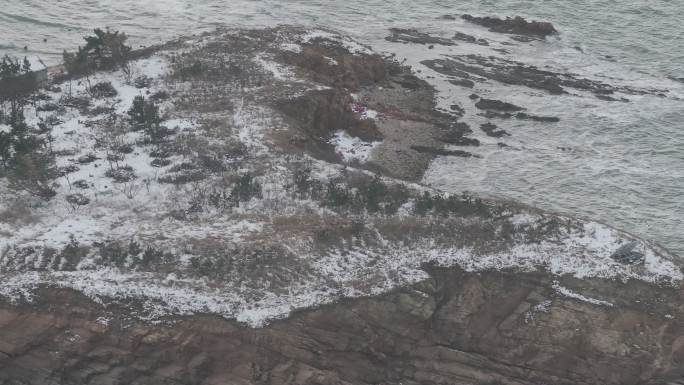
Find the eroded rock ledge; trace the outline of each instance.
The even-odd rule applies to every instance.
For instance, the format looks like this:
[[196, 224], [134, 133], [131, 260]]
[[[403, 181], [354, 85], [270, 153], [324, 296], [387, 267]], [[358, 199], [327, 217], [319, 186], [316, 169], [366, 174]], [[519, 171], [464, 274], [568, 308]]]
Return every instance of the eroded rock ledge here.
[[118, 308], [108, 308], [109, 316], [103, 319], [100, 306], [71, 291], [45, 291], [36, 305], [19, 307], [0, 305], [0, 382], [12, 384], [308, 384], [540, 384], [673, 384], [684, 375], [683, 313], [680, 291], [636, 282], [560, 280], [543, 273], [488, 272], [474, 275], [455, 268], [448, 269], [426, 266], [430, 279], [374, 298], [348, 300], [314, 310], [300, 311], [263, 329], [251, 329], [217, 317], [206, 316], [166, 319], [164, 325], [152, 325], [133, 320]]

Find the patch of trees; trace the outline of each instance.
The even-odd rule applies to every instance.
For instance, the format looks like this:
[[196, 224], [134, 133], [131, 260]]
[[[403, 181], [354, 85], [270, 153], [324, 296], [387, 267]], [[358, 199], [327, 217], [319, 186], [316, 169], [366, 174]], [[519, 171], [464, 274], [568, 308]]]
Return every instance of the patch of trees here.
[[153, 144], [159, 144], [172, 133], [165, 127], [161, 125], [162, 119], [160, 115], [159, 108], [154, 100], [148, 99], [141, 95], [134, 97], [133, 103], [128, 112], [129, 120], [131, 126], [134, 131], [143, 131], [146, 136], [148, 141]]
[[491, 208], [480, 199], [476, 198], [464, 193], [460, 196], [456, 195], [447, 195], [442, 193], [434, 194], [426, 191], [415, 199], [414, 208], [414, 214], [421, 215], [433, 214], [445, 216], [451, 215], [466, 216], [477, 216], [488, 217], [492, 216]]
[[311, 176], [311, 168], [297, 168], [293, 174], [292, 183], [289, 187], [294, 199], [310, 199], [320, 202], [325, 207], [359, 213], [363, 211], [372, 214], [378, 214], [391, 215], [396, 214], [400, 207], [409, 201], [411, 194], [405, 186], [400, 184], [387, 184], [378, 176], [362, 178], [354, 183], [354, 187], [340, 179], [331, 179], [325, 184]]
[[70, 242], [52, 259], [51, 268], [53, 270], [75, 271], [78, 265], [88, 254], [89, 248], [81, 245], [72, 234], [70, 237]]
[[76, 52], [69, 52], [65, 50], [63, 53], [63, 58], [64, 64], [69, 75], [74, 77], [83, 76], [87, 76], [94, 70], [110, 70], [121, 68], [125, 71], [129, 70], [128, 65], [128, 61], [130, 57], [131, 47], [126, 44], [128, 37], [125, 33], [117, 31], [112, 31], [108, 28], [104, 29], [96, 28], [93, 35], [83, 37], [86, 42], [85, 46], [79, 46]]
[[208, 191], [203, 190], [200, 184], [195, 184], [188, 210], [186, 211], [189, 213], [203, 212], [206, 208], [211, 207], [219, 211], [230, 210], [239, 207], [243, 203], [249, 202], [253, 199], [263, 199], [263, 189], [261, 184], [254, 175], [248, 172], [237, 177], [230, 188], [220, 189], [215, 189]]
[[28, 101], [29, 97], [36, 89], [36, 81], [29, 62], [26, 58], [22, 60], [5, 55], [0, 62], [0, 128], [0, 177], [5, 176], [9, 179], [11, 187], [17, 190], [25, 191], [44, 199], [50, 199], [56, 195], [52, 181], [56, 176], [53, 157], [47, 142], [52, 126], [46, 122], [39, 123], [39, 130], [34, 130], [27, 124], [24, 114], [24, 108]]
[[356, 213], [395, 215], [403, 205], [413, 200], [412, 210], [414, 214], [422, 216], [429, 215], [439, 215], [476, 216], [489, 217], [493, 215], [492, 208], [480, 199], [464, 194], [460, 195], [434, 194], [426, 191], [418, 195], [412, 194], [403, 184], [387, 184], [379, 177], [363, 177], [359, 180], [345, 180], [350, 178], [344, 178], [332, 179], [325, 183], [312, 178], [310, 168], [298, 168], [293, 174], [292, 183], [289, 187], [294, 199], [311, 199], [319, 202], [324, 206], [333, 209]]
[[48, 268], [54, 271], [74, 271], [78, 269], [78, 265], [90, 255], [92, 250], [96, 250], [96, 254], [99, 258], [96, 262], [103, 266], [151, 271], [166, 264], [178, 262], [178, 255], [160, 250], [150, 246], [144, 247], [134, 240], [127, 242], [112, 241], [96, 242], [91, 247], [81, 244], [72, 235], [68, 244], [60, 250], [46, 249], [40, 263], [44, 270]]
[[31, 70], [31, 65], [26, 57], [22, 60], [6, 55], [0, 60], [0, 102], [4, 103], [9, 102], [13, 110], [16, 109], [25, 102], [25, 98], [35, 91], [37, 84], [36, 78], [34, 74]]
[[[40, 131], [32, 130], [26, 122], [24, 115], [24, 107], [28, 101], [25, 94], [13, 94], [8, 96], [3, 94], [0, 115], [0, 177], [5, 176], [9, 178], [11, 187], [18, 190], [26, 191], [35, 196], [45, 199], [50, 199], [56, 195], [52, 180], [56, 175], [53, 156], [47, 144], [51, 127], [52, 126], [44, 122], [40, 126]], [[21, 75], [29, 73], [30, 65], [25, 59], [23, 64], [16, 59], [11, 59], [6, 56], [0, 64], [0, 84], [5, 84], [5, 80], [12, 80]]]
[[108, 241], [95, 244], [98, 250], [98, 254], [100, 257], [100, 262], [104, 265], [121, 268], [126, 268], [142, 270], [153, 270], [157, 267], [163, 265], [177, 262], [178, 256], [170, 252], [165, 252], [150, 246], [144, 247], [134, 240], [131, 240], [128, 244], [115, 241]]

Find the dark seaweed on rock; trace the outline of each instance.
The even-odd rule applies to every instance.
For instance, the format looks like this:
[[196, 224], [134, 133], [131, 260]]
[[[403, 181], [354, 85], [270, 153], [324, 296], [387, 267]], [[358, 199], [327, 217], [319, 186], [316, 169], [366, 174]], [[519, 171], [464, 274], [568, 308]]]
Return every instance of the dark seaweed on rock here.
[[518, 34], [523, 35], [528, 35], [542, 37], [558, 34], [558, 32], [552, 24], [548, 22], [532, 21], [529, 22], [523, 18], [519, 16], [512, 18], [501, 19], [496, 17], [476, 17], [468, 14], [461, 16], [464, 20], [486, 27], [492, 32]]

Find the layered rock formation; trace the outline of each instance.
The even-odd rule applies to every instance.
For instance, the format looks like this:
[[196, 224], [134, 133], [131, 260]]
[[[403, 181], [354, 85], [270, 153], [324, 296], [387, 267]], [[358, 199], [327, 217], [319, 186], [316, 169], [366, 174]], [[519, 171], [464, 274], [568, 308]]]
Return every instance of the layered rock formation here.
[[648, 285], [636, 281], [620, 282], [599, 280], [583, 281], [568, 278], [559, 280], [544, 273], [491, 272], [475, 274], [453, 269], [425, 266], [431, 277], [418, 284], [372, 298], [356, 299], [297, 313], [262, 329], [252, 329], [217, 317], [201, 316], [167, 319], [156, 325], [133, 320], [121, 309], [111, 308], [109, 318], [98, 318], [101, 308], [87, 299], [70, 291], [44, 291], [39, 302], [31, 306], [2, 306], [0, 312], [0, 383], [7, 384], [368, 384], [607, 384], [678, 384], [684, 373], [684, 311], [679, 290]]

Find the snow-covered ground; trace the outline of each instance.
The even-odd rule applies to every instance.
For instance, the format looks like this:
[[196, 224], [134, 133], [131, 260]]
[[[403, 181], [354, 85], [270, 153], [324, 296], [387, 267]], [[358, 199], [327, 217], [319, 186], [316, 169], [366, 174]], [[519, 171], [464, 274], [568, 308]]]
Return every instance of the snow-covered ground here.
[[[208, 113], [220, 125], [211, 132], [202, 113], [178, 105], [184, 91], [208, 84], [184, 82], [172, 76], [172, 58], [183, 52], [163, 51], [132, 63], [133, 77], [117, 71], [90, 76], [90, 85], [110, 81], [118, 96], [93, 100], [92, 108], [111, 108], [112, 112], [91, 116], [71, 106], [57, 112], [58, 122], [51, 131], [57, 166], [79, 168], [58, 179], [57, 196], [47, 203], [13, 193], [4, 180], [0, 180], [0, 212], [6, 213], [18, 205], [29, 207], [31, 215], [21, 220], [0, 217], [0, 295], [13, 301], [30, 301], [40, 285], [74, 289], [99, 302], [138, 300], [143, 306], [136, 316], [153, 321], [167, 315], [215, 313], [258, 327], [273, 319], [285, 317], [293, 310], [332, 302], [341, 298], [374, 295], [428, 278], [420, 264], [432, 262], [442, 266], [458, 266], [469, 271], [497, 270], [546, 271], [556, 275], [572, 275], [579, 278], [636, 279], [673, 286], [682, 280], [682, 272], [659, 248], [640, 241], [636, 249], [645, 255], [644, 265], [623, 265], [610, 258], [615, 249], [635, 238], [604, 225], [517, 209], [502, 220], [465, 218], [451, 222], [455, 237], [476, 219], [495, 227], [512, 226], [515, 232], [523, 235], [543, 228], [552, 219], [569, 224], [533, 243], [523, 236], [494, 251], [461, 242], [448, 243], [425, 236], [407, 243], [381, 231], [383, 220], [412, 221], [412, 198], [391, 218], [365, 213], [350, 214], [323, 207], [318, 201], [293, 197], [290, 186], [296, 164], [309, 164], [314, 178], [324, 183], [357, 170], [303, 156], [283, 155], [269, 138], [282, 127], [277, 111], [256, 102], [263, 86], [250, 89], [251, 96], [237, 92], [224, 111]], [[152, 164], [157, 146], [144, 142], [142, 133], [126, 129], [126, 115], [136, 96], [149, 97], [163, 91], [173, 96], [159, 104], [166, 128], [175, 129], [172, 139], [178, 143], [196, 143], [166, 157], [167, 164]], [[120, 267], [103, 264], [96, 245], [110, 241], [133, 242], [172, 253], [178, 257], [163, 269], [142, 270], [127, 259]], [[162, 178], [176, 172], [178, 166], [195, 162], [216, 146], [238, 143], [248, 150], [237, 160], [227, 157], [219, 159], [222, 170], [186, 184], [162, 183]], [[196, 212], [186, 208], [210, 193], [233, 186], [233, 180], [251, 172], [262, 187], [262, 194], [228, 210], [206, 207]], [[322, 249], [315, 238], [320, 224], [344, 222], [352, 217], [365, 221], [366, 234], [373, 234], [372, 242], [355, 235], [339, 244]], [[340, 130], [330, 140], [343, 161], [369, 161], [377, 143], [367, 143]], [[45, 269], [47, 251], [64, 249], [73, 240], [90, 249], [74, 270]], [[233, 260], [233, 269], [219, 280], [192, 273], [192, 260], [208, 261], [207, 245], [222, 258]], [[267, 56], [256, 55], [253, 63], [274, 82], [309, 84], [307, 79], [298, 79], [293, 70]], [[317, 38], [338, 39], [354, 53], [368, 53], [368, 48], [325, 31], [310, 31], [295, 41], [277, 41], [279, 49], [294, 52]], [[47, 95], [57, 103], [68, 95], [88, 97], [85, 81], [61, 84]], [[129, 166], [136, 177], [118, 184], [107, 176], [107, 170]], [[112, 143], [132, 147], [115, 160], [108, 160]], [[48, 115], [29, 107], [26, 119], [33, 126]], [[89, 199], [88, 205], [70, 205], [65, 198], [75, 192]], [[258, 253], [266, 246], [277, 245], [274, 262]], [[558, 293], [591, 302], [581, 295], [557, 285]], [[365, 109], [361, 114], [364, 119], [379, 119], [378, 113]], [[152, 80], [137, 88], [131, 80], [145, 76]], [[208, 37], [180, 50], [189, 50], [212, 41]], [[445, 220], [429, 217], [422, 220], [427, 226]], [[257, 251], [252, 254], [237, 251], [242, 247], [254, 247]], [[430, 189], [407, 184], [409, 191]], [[188, 218], [177, 218], [180, 209]], [[312, 90], [322, 85], [310, 84]]]

